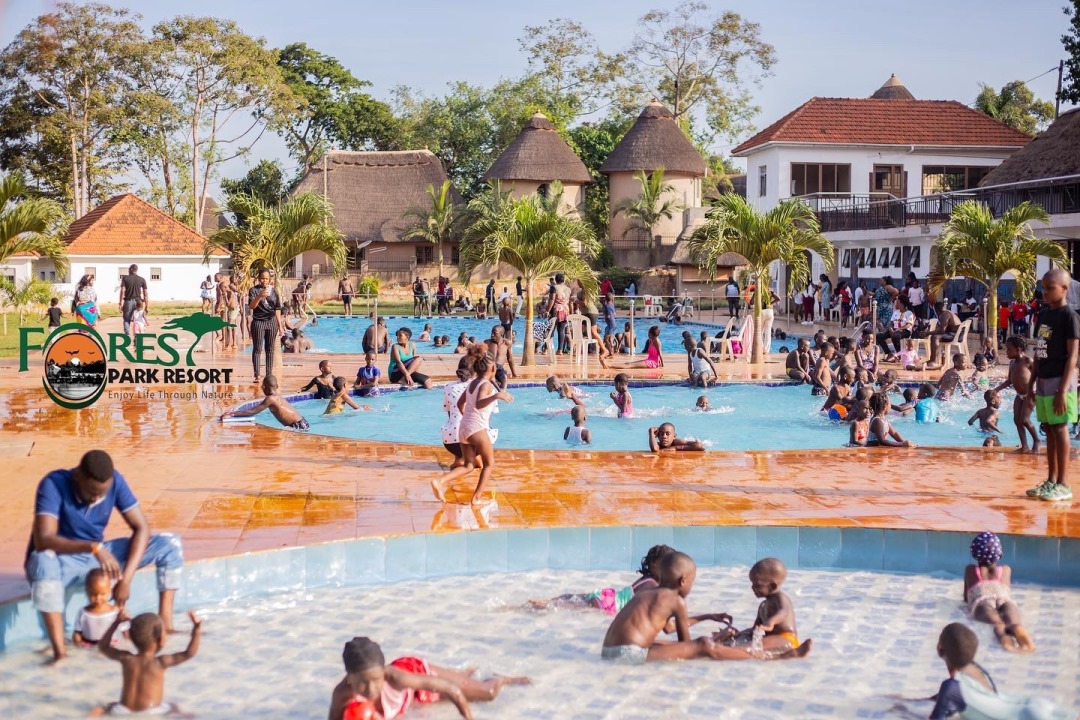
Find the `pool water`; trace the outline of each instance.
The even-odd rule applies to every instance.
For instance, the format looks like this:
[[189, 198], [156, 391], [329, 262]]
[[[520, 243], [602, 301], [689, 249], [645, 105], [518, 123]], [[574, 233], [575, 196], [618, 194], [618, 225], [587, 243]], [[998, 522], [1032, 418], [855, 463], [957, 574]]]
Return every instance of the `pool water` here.
[[[376, 586], [320, 589], [202, 608], [203, 638], [197, 658], [166, 673], [166, 697], [203, 720], [325, 718], [332, 689], [342, 676], [341, 648], [353, 635], [367, 635], [380, 642], [388, 661], [408, 653], [446, 667], [478, 666], [481, 678], [496, 673], [531, 676], [532, 686], [505, 688], [493, 703], [473, 703], [475, 718], [618, 720], [697, 717], [746, 719], [927, 717], [933, 705], [928, 700], [948, 674], [936, 651], [937, 636], [946, 623], [966, 621], [958, 600], [960, 579], [861, 572], [792, 569], [783, 588], [793, 600], [800, 639], [814, 638], [814, 651], [807, 659], [777, 662], [716, 662], [701, 660], [636, 667], [616, 666], [600, 661], [599, 652], [610, 618], [598, 610], [527, 612], [518, 609], [527, 599], [629, 584], [636, 576], [628, 572], [551, 571], [459, 577]], [[989, 626], [970, 623], [981, 641], [977, 659], [1006, 693], [1045, 696], [1077, 714], [1080, 702], [1080, 591], [1016, 585], [1013, 592], [1039, 649], [1032, 655], [1009, 654], [996, 646]], [[23, 646], [0, 654], [0, 717], [82, 718], [96, 705], [119, 699], [120, 666], [93, 651], [73, 651], [61, 669], [44, 668], [34, 646]], [[691, 613], [729, 611], [740, 628], [752, 623], [758, 603], [750, 591], [745, 567], [701, 568], [688, 602]], [[448, 702], [409, 710], [410, 719], [448, 720], [459, 716]], [[177, 623], [184, 634], [169, 637], [167, 652], [186, 647], [187, 618]], [[690, 629], [696, 637], [716, 627], [709, 623]]]
[[[647, 451], [648, 428], [666, 421], [674, 422], [679, 437], [693, 437], [703, 441], [707, 449], [737, 451], [751, 450], [837, 448], [849, 442], [849, 425], [831, 421], [819, 412], [825, 398], [811, 396], [809, 386], [782, 385], [726, 384], [704, 390], [683, 384], [631, 389], [635, 415], [620, 419], [608, 394], [614, 390], [612, 384], [582, 385], [593, 442], [590, 446], [570, 446], [562, 439], [565, 428], [572, 425], [569, 414], [572, 404], [541, 387], [510, 388], [514, 403], [499, 402], [491, 425], [499, 430], [496, 448]], [[322, 416], [327, 401], [304, 401], [296, 403], [297, 409], [310, 421], [312, 433], [359, 439], [441, 445], [440, 429], [447, 416], [442, 410], [443, 389], [398, 391], [394, 385], [377, 396], [356, 399], [372, 408], [370, 412], [347, 410], [340, 415]], [[943, 405], [942, 423], [916, 424], [913, 415], [890, 418], [898, 433], [922, 446], [981, 446], [986, 436], [965, 422], [984, 403], [980, 400], [959, 398]], [[1017, 444], [1009, 410], [1005, 409], [999, 422], [1003, 445]], [[707, 396], [711, 409], [707, 412], [696, 411], [695, 404], [700, 395]], [[257, 421], [280, 429], [274, 418], [265, 412]], [[1011, 408], [1011, 392], [1003, 397], [1002, 408]], [[894, 405], [903, 402], [901, 395], [892, 395]]]
[[[425, 324], [432, 324], [432, 335], [447, 335], [450, 339], [449, 346], [436, 348], [430, 341], [416, 342], [419, 353], [452, 353], [461, 331], [480, 340], [490, 337], [492, 328], [500, 323], [496, 319], [480, 320], [470, 317], [448, 317], [418, 318], [399, 316], [385, 319], [392, 343], [394, 334], [400, 327], [410, 327], [415, 341], [421, 335]], [[370, 325], [370, 318], [322, 316], [317, 325], [305, 325], [304, 331], [314, 344], [314, 352], [339, 353], [362, 353], [362, 335]], [[682, 352], [682, 331], [690, 331], [697, 341], [702, 330], [708, 331], [710, 336], [715, 336], [724, 327], [689, 323], [678, 325], [660, 323], [658, 319], [637, 317], [634, 324], [638, 345], [637, 351], [642, 351], [649, 327], [657, 324], [661, 329], [661, 344], [665, 352]], [[520, 354], [525, 323], [523, 317], [514, 322], [515, 335], [519, 340], [514, 347]], [[794, 349], [795, 339], [773, 340], [770, 352], [778, 352], [782, 345]], [[620, 316], [616, 325], [620, 332], [629, 318]]]

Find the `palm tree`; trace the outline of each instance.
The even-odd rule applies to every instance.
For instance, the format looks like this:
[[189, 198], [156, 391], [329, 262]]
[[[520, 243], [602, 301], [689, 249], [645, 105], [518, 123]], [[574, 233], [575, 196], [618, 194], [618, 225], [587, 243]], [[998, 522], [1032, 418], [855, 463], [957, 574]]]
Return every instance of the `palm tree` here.
[[461, 241], [459, 276], [462, 282], [468, 283], [479, 266], [497, 267], [501, 262], [515, 269], [525, 279], [525, 333], [522, 366], [534, 364], [534, 343], [531, 335], [534, 316], [532, 288], [536, 279], [560, 273], [579, 281], [587, 294], [596, 294], [599, 282], [587, 262], [599, 252], [600, 244], [589, 225], [573, 216], [563, 215], [544, 207], [542, 199], [532, 195], [513, 200], [502, 196], [497, 186], [490, 186], [485, 197], [478, 198], [469, 204], [474, 218]]
[[28, 310], [35, 305], [47, 305], [53, 295], [53, 287], [49, 282], [29, 277], [17, 285], [6, 278], [0, 278], [0, 297], [4, 298], [4, 303], [14, 308], [17, 312], [20, 325], [24, 322], [25, 316]]
[[[766, 213], [760, 213], [743, 197], [731, 193], [721, 196], [707, 213], [706, 222], [693, 233], [690, 246], [691, 254], [703, 271], [714, 277], [718, 260], [723, 253], [733, 252], [744, 257], [755, 279], [756, 289], [753, 298], [754, 328], [760, 328], [764, 294], [770, 291], [769, 265], [777, 260], [790, 268], [792, 285], [801, 286], [808, 282], [810, 271], [808, 250], [820, 255], [827, 271], [833, 264], [835, 251], [831, 242], [821, 234], [817, 217], [806, 202], [795, 199], [782, 202]], [[761, 333], [754, 332], [751, 361], [757, 363], [762, 360]]]
[[402, 235], [402, 239], [423, 239], [436, 245], [438, 257], [438, 276], [443, 277], [443, 243], [454, 235], [460, 223], [461, 216], [456, 213], [456, 206], [451, 190], [452, 184], [448, 180], [443, 182], [440, 188], [437, 192], [431, 183], [425, 188], [431, 199], [431, 208], [411, 207], [405, 211], [402, 218], [412, 221]]
[[16, 254], [27, 252], [43, 256], [52, 262], [59, 277], [65, 276], [69, 269], [65, 246], [61, 239], [63, 222], [65, 214], [61, 206], [54, 201], [43, 198], [28, 197], [25, 185], [20, 176], [13, 174], [0, 178], [0, 265]]
[[634, 175], [641, 185], [641, 192], [638, 198], [624, 200], [615, 207], [615, 214], [621, 214], [630, 222], [623, 234], [624, 238], [631, 230], [640, 230], [647, 234], [650, 267], [655, 265], [655, 240], [653, 236], [653, 228], [663, 219], [671, 220], [676, 212], [682, 209], [682, 205], [672, 197], [664, 201], [663, 196], [674, 192], [674, 187], [664, 180], [665, 172], [663, 168], [658, 168], [647, 175], [643, 170]]
[[304, 193], [277, 204], [269, 204], [253, 195], [235, 194], [228, 197], [224, 210], [245, 217], [245, 224], [219, 229], [205, 242], [204, 261], [208, 262], [212, 251], [223, 248], [232, 254], [233, 264], [243, 275], [241, 288], [249, 287], [259, 269], [268, 268], [280, 279], [287, 264], [304, 252], [317, 251], [325, 253], [334, 269], [344, 268], [347, 262], [347, 251], [340, 234], [334, 225], [331, 205], [322, 197], [311, 193]]
[[[939, 237], [929, 283], [931, 292], [937, 295], [948, 279], [955, 276], [966, 276], [986, 287], [988, 294], [987, 328], [991, 328], [998, 304], [998, 285], [1003, 275], [1011, 271], [1016, 280], [1016, 295], [1027, 298], [1034, 292], [1036, 280], [1036, 258], [1045, 255], [1056, 267], [1066, 263], [1066, 254], [1061, 245], [1052, 240], [1035, 237], [1029, 223], [1034, 221], [1049, 222], [1049, 216], [1044, 208], [1028, 201], [1007, 210], [996, 220], [988, 205], [972, 200], [963, 202], [954, 208]], [[996, 333], [990, 332], [991, 342], [997, 347]]]

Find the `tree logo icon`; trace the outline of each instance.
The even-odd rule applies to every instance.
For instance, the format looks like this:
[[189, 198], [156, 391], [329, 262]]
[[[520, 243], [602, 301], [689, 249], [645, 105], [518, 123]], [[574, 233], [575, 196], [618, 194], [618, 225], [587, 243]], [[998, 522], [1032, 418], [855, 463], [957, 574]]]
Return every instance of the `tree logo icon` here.
[[187, 316], [175, 318], [162, 325], [162, 330], [182, 330], [194, 334], [196, 338], [189, 348], [186, 357], [186, 365], [194, 366], [193, 352], [204, 335], [213, 332], [227, 328], [235, 328], [234, 324], [223, 321], [220, 317], [199, 312]]

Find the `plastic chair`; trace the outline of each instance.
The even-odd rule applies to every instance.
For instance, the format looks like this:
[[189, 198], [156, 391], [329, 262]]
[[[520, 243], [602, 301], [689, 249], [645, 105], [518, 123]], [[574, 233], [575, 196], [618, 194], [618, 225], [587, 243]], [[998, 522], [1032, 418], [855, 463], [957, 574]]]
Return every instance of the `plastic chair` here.
[[573, 314], [568, 317], [567, 329], [570, 345], [570, 355], [581, 363], [583, 367], [587, 366], [587, 360], [590, 347], [595, 345], [599, 353], [598, 341], [591, 334], [591, 321], [585, 315]]
[[969, 318], [960, 325], [953, 341], [943, 345], [945, 356], [946, 364], [955, 352], [962, 354], [966, 359], [970, 359], [967, 346], [967, 337], [972, 324], [972, 319]]
[[840, 322], [841, 318], [841, 311], [838, 306], [834, 306], [830, 308], [829, 315], [829, 321]]
[[651, 295], [643, 295], [644, 311], [643, 313], [645, 317], [657, 316], [661, 312], [662, 308], [655, 297]]
[[[738, 359], [749, 361], [752, 353], [752, 344], [754, 329], [754, 322], [752, 316], [747, 316], [735, 336], [729, 336], [721, 340], [720, 361], [727, 359], [734, 361]], [[738, 353], [734, 348], [734, 342], [739, 342], [740, 346]]]
[[717, 337], [710, 338], [708, 350], [710, 355], [714, 354], [718, 352], [717, 348], [722, 348], [723, 341], [729, 338], [736, 319], [732, 316], [728, 321], [722, 333]]
[[[930, 355], [931, 353], [931, 341], [930, 337], [926, 337], [922, 338], [917, 338], [913, 340], [917, 354], [920, 350], [920, 349], [925, 347], [926, 352], [927, 362], [931, 361]], [[932, 332], [936, 330], [938, 322], [937, 317], [928, 321], [927, 331]]]
[[556, 349], [555, 345], [556, 339], [556, 326], [555, 322], [549, 322], [542, 341], [542, 348], [546, 353], [549, 363], [553, 365], [556, 363]]

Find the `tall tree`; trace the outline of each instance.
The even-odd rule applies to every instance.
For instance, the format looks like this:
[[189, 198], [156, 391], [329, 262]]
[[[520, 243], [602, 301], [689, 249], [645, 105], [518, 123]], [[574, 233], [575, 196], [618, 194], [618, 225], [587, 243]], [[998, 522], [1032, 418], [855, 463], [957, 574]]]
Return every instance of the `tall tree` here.
[[[827, 271], [832, 266], [835, 253], [832, 243], [821, 233], [817, 216], [805, 202], [795, 199], [782, 202], [766, 213], [761, 213], [740, 195], [728, 194], [721, 196], [707, 215], [706, 222], [693, 233], [691, 244], [691, 255], [705, 273], [714, 278], [719, 257], [728, 252], [734, 252], [746, 259], [756, 285], [752, 310], [755, 328], [760, 328], [764, 297], [771, 289], [769, 267], [776, 260], [790, 268], [792, 286], [803, 286], [808, 282], [810, 273], [809, 250], [817, 253], [822, 259]], [[751, 362], [761, 362], [763, 352], [761, 332], [753, 332]]]
[[279, 161], [263, 159], [257, 164], [249, 169], [244, 177], [235, 180], [231, 179], [221, 179], [221, 189], [227, 195], [243, 195], [254, 196], [265, 204], [271, 206], [279, 204], [286, 196], [290, 188], [285, 184], [284, 171]]
[[[61, 3], [55, 11], [40, 16], [20, 32], [0, 56], [0, 103], [4, 108], [0, 126], [6, 131], [2, 141], [8, 170], [30, 171], [35, 164], [48, 172], [51, 196], [71, 202], [75, 219], [84, 215], [95, 202], [104, 200], [122, 185], [114, 180], [122, 172], [123, 128], [127, 120], [125, 108], [132, 86], [126, 71], [131, 52], [144, 39], [135, 14], [98, 3], [85, 4]], [[7, 133], [20, 126], [32, 137], [40, 138], [52, 152], [48, 156], [20, 157], [19, 148], [25, 149], [26, 137], [11, 137]], [[65, 167], [66, 177], [61, 181], [60, 167]], [[63, 146], [64, 154], [56, 152]]]
[[[1035, 237], [1030, 224], [1035, 221], [1049, 223], [1049, 214], [1041, 206], [1028, 202], [1013, 207], [996, 219], [988, 205], [975, 201], [966, 201], [955, 207], [943, 228], [936, 247], [936, 257], [930, 273], [930, 292], [938, 294], [947, 280], [955, 276], [966, 276], [987, 288], [989, 312], [995, 313], [998, 306], [998, 284], [1007, 272], [1015, 276], [1017, 297], [1031, 297], [1036, 282], [1036, 261], [1038, 256], [1048, 257], [1055, 266], [1063, 266], [1068, 258], [1061, 244], [1053, 240]], [[988, 333], [996, 349], [996, 333]]]
[[425, 188], [431, 200], [431, 207], [411, 207], [404, 214], [404, 219], [410, 222], [401, 239], [422, 239], [437, 245], [438, 275], [443, 278], [444, 255], [443, 250], [444, 243], [452, 239], [460, 224], [462, 216], [458, 213], [451, 182], [446, 179], [437, 191], [431, 183]]
[[648, 175], [643, 171], [634, 174], [642, 189], [637, 198], [624, 200], [613, 210], [617, 214], [621, 214], [630, 222], [624, 234], [632, 230], [638, 230], [646, 233], [650, 267], [656, 264], [655, 252], [656, 244], [652, 229], [664, 219], [672, 219], [675, 213], [682, 209], [682, 205], [674, 196], [674, 187], [665, 181], [665, 172], [663, 168], [658, 168]]
[[295, 111], [297, 103], [283, 79], [276, 52], [266, 48], [263, 39], [246, 36], [232, 20], [183, 16], [160, 23], [153, 28], [155, 36], [168, 42], [173, 48], [172, 58], [166, 58], [179, 81], [179, 93], [175, 101], [182, 113], [189, 137], [192, 217], [194, 227], [201, 228], [210, 183], [219, 165], [246, 154], [266, 129], [261, 116], [272, 114], [282, 117], [291, 108]]
[[17, 253], [31, 252], [45, 257], [54, 264], [59, 278], [67, 274], [69, 265], [66, 255], [66, 247], [60, 238], [65, 226], [66, 216], [60, 204], [50, 199], [37, 197], [28, 197], [24, 180], [18, 175], [11, 174], [0, 178], [0, 266]]
[[371, 84], [358, 79], [335, 58], [318, 52], [303, 43], [293, 43], [282, 49], [278, 61], [285, 82], [300, 103], [299, 109], [270, 117], [275, 130], [285, 139], [291, 155], [299, 163], [302, 170], [331, 146], [349, 150], [392, 149], [396, 146], [398, 129], [390, 107], [362, 90]]
[[1071, 0], [1071, 2], [1062, 9], [1070, 19], [1068, 31], [1062, 35], [1061, 40], [1066, 53], [1065, 64], [1065, 75], [1062, 86], [1061, 100], [1069, 103], [1080, 104], [1080, 0]]
[[535, 357], [531, 331], [534, 315], [532, 288], [537, 280], [560, 272], [580, 282], [587, 293], [596, 294], [598, 282], [587, 261], [599, 253], [600, 245], [587, 223], [544, 207], [536, 194], [514, 199], [506, 199], [496, 186], [489, 186], [487, 192], [469, 203], [475, 221], [465, 232], [461, 243], [459, 277], [466, 284], [480, 266], [497, 267], [501, 262], [515, 269], [525, 280], [526, 333], [522, 361], [523, 366], [533, 365]]
[[609, 229], [610, 197], [609, 179], [607, 175], [599, 172], [600, 167], [634, 122], [634, 116], [613, 114], [596, 123], [582, 123], [569, 130], [569, 143], [589, 170], [593, 183], [585, 194], [585, 202], [581, 210], [583, 218], [592, 225], [595, 235], [599, 238], [607, 237]]
[[692, 115], [698, 113], [714, 133], [732, 137], [742, 134], [758, 109], [752, 103], [745, 84], [748, 79], [755, 84], [768, 75], [774, 62], [774, 47], [761, 39], [760, 26], [731, 11], [714, 16], [708, 4], [695, 0], [688, 0], [673, 10], [652, 10], [640, 18], [638, 32], [629, 51], [628, 77], [639, 93], [639, 104], [650, 95], [661, 99], [688, 132]]
[[1000, 92], [985, 84], [980, 84], [981, 90], [974, 103], [975, 109], [1011, 127], [1033, 136], [1044, 130], [1054, 117], [1054, 105], [1050, 102], [1038, 99], [1023, 81], [1012, 81], [1003, 86]]

